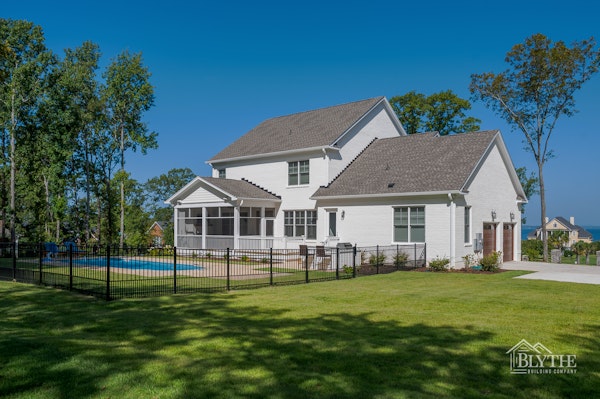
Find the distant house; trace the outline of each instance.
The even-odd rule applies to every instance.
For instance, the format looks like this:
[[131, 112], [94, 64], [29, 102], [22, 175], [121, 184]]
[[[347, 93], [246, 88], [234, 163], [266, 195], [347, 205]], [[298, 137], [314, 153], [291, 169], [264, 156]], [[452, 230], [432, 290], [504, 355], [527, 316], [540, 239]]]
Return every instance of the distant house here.
[[504, 260], [520, 260], [520, 208], [527, 200], [499, 130], [442, 136], [434, 132], [408, 136], [385, 97], [370, 99], [266, 120], [231, 144], [208, 161], [213, 170], [211, 177], [197, 177], [165, 202], [175, 207], [175, 246], [182, 248], [238, 248], [242, 249], [281, 248], [298, 248], [299, 244], [335, 246], [342, 241], [363, 246], [426, 243], [428, 260], [437, 256], [448, 257], [453, 265], [465, 255], [481, 250], [485, 254], [498, 250], [504, 252]]
[[[593, 240], [592, 234], [580, 226], [576, 225], [574, 217], [570, 217], [569, 221], [563, 217], [559, 216], [549, 220], [546, 217], [546, 229], [549, 235], [553, 232], [564, 232], [568, 233], [568, 241], [567, 246], [571, 247], [575, 242], [582, 241], [590, 244]], [[542, 228], [540, 226], [528, 234], [528, 240], [542, 239]]]
[[162, 247], [164, 244], [164, 230], [168, 227], [168, 223], [163, 221], [155, 221], [149, 229], [148, 232], [151, 238], [151, 241], [150, 245], [157, 247]]

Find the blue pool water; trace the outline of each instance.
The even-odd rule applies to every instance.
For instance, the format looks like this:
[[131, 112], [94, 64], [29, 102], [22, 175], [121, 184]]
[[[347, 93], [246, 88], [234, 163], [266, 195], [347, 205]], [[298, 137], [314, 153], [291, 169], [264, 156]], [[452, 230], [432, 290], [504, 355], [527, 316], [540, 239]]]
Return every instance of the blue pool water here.
[[[111, 268], [120, 268], [134, 270], [148, 270], [171, 271], [173, 270], [173, 264], [169, 262], [158, 262], [136, 259], [125, 259], [117, 257], [110, 257], [110, 264]], [[74, 259], [72, 263], [79, 265], [86, 266], [105, 267], [107, 263], [106, 257], [83, 257], [85, 258]], [[201, 270], [202, 267], [184, 264], [177, 264], [177, 270]]]

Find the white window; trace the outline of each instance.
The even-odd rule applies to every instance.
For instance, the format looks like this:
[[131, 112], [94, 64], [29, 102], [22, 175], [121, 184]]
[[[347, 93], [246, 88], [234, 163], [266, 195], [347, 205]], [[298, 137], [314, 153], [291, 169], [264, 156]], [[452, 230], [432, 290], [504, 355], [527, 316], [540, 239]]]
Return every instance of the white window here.
[[309, 184], [309, 160], [303, 161], [288, 162], [288, 186]]
[[304, 236], [308, 239], [316, 239], [317, 212], [309, 210], [302, 210], [298, 211], [284, 211], [284, 234], [288, 237], [299, 237]]
[[471, 207], [465, 207], [464, 210], [464, 243], [467, 244], [471, 244]]
[[226, 178], [226, 169], [219, 169], [218, 172], [219, 178]]
[[425, 242], [425, 207], [402, 207], [394, 208], [394, 242]]

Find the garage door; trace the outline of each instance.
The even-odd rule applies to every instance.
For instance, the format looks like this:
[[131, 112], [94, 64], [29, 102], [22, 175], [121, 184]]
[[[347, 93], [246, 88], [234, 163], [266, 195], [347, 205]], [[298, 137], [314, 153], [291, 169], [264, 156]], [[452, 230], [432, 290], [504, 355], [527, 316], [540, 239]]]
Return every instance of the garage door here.
[[503, 261], [512, 261], [513, 259], [514, 229], [514, 225], [510, 224], [504, 224], [503, 229]]
[[483, 256], [488, 255], [495, 251], [496, 251], [496, 228], [495, 224], [483, 224]]

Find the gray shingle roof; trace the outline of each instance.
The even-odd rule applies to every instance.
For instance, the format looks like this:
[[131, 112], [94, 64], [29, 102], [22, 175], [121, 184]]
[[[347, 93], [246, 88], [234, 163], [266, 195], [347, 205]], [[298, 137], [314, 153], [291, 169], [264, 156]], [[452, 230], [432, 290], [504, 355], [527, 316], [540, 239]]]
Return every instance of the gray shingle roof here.
[[571, 224], [567, 219], [561, 216], [557, 216], [555, 219], [557, 220], [566, 227], [570, 230], [574, 231], [578, 231], [578, 234], [579, 238], [592, 238], [592, 234], [586, 230], [582, 227], [578, 225]]
[[312, 197], [415, 193], [461, 190], [488, 147], [499, 132], [495, 130], [437, 137], [436, 133], [427, 133], [376, 140], [335, 179], [329, 186], [319, 188]]
[[245, 180], [238, 180], [218, 178], [208, 177], [202, 177], [201, 179], [229, 194], [237, 198], [254, 199], [258, 199], [279, 200], [281, 198]]
[[251, 130], [213, 157], [209, 162], [234, 158], [307, 148], [317, 147], [330, 145], [379, 102], [384, 99], [384, 96], [365, 100], [269, 119], [263, 122]]

